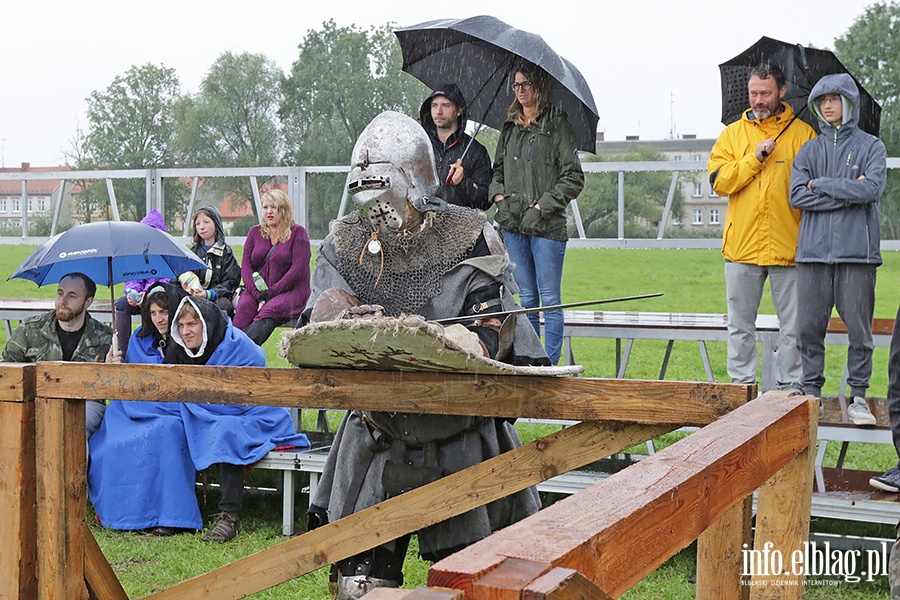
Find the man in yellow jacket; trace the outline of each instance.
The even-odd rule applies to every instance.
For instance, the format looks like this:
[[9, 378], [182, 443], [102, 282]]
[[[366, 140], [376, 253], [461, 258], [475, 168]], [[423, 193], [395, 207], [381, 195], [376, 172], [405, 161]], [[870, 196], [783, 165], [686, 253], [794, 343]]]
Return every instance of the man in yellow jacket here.
[[748, 82], [749, 108], [739, 120], [727, 126], [712, 149], [708, 164], [709, 181], [717, 194], [729, 197], [722, 247], [724, 258], [729, 331], [727, 369], [734, 383], [756, 383], [758, 358], [755, 323], [765, 282], [768, 277], [781, 331], [775, 362], [775, 376], [777, 389], [800, 390], [801, 373], [797, 321], [797, 275], [794, 262], [801, 213], [791, 207], [789, 200], [790, 177], [793, 160], [802, 145], [816, 136], [815, 130], [795, 116], [792, 106], [783, 101], [787, 88], [783, 72], [774, 64], [762, 64], [752, 69]]

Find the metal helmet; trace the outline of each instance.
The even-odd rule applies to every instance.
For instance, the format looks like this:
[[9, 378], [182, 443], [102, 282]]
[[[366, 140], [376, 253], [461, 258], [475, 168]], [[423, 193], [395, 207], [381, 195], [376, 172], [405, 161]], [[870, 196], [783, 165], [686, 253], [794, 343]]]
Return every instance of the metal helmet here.
[[370, 221], [374, 231], [402, 231], [413, 221], [411, 210], [422, 212], [446, 209], [446, 202], [438, 196], [441, 188], [437, 175], [431, 142], [419, 123], [406, 115], [391, 111], [385, 111], [374, 118], [361, 133], [352, 152], [348, 191], [360, 212]]

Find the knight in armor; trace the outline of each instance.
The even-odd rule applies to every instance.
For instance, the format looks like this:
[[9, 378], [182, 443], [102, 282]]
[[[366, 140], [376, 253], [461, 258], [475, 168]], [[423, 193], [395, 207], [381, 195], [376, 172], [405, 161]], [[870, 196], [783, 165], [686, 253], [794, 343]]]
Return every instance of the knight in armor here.
[[[331, 223], [330, 232], [318, 250], [310, 300], [301, 321], [321, 322], [339, 318], [369, 318], [374, 315], [419, 315], [428, 320], [472, 316], [463, 332], [486, 356], [518, 365], [550, 365], [532, 325], [524, 318], [513, 326], [511, 339], [500, 339], [501, 321], [477, 316], [518, 308], [512, 295], [517, 292], [511, 263], [498, 234], [480, 211], [446, 203], [439, 195], [441, 188], [429, 139], [417, 122], [399, 113], [385, 112], [376, 117], [361, 134], [352, 153], [349, 191], [358, 210]], [[410, 414], [353, 410], [342, 421], [310, 506], [310, 528], [341, 518], [522, 445], [511, 421], [499, 418]], [[537, 490], [530, 488], [417, 532], [420, 554], [426, 560], [437, 561], [540, 509]], [[400, 587], [409, 535], [334, 565], [332, 573], [338, 599], [359, 598], [374, 587]]]

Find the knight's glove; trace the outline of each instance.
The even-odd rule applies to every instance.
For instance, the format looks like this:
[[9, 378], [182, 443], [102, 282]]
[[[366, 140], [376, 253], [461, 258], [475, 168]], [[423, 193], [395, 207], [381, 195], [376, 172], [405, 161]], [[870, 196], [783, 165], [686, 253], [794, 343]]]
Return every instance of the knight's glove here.
[[322, 292], [322, 293], [317, 299], [309, 317], [309, 322], [313, 323], [336, 320], [342, 318], [349, 308], [359, 306], [360, 302], [357, 298], [344, 290], [339, 288], [330, 288]]

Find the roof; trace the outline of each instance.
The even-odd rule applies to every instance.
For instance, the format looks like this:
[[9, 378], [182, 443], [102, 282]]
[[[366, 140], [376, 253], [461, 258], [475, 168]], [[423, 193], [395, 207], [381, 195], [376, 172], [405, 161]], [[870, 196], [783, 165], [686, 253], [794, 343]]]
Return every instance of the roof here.
[[[29, 180], [27, 183], [27, 193], [29, 196], [40, 195], [51, 195], [60, 187], [61, 180]], [[29, 163], [22, 163], [22, 167], [8, 168], [0, 168], [0, 173], [25, 173], [56, 172], [69, 170], [68, 166], [31, 167]], [[22, 189], [22, 185], [21, 181], [15, 180], [0, 180], [0, 196], [21, 196]]]

